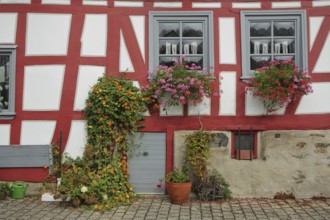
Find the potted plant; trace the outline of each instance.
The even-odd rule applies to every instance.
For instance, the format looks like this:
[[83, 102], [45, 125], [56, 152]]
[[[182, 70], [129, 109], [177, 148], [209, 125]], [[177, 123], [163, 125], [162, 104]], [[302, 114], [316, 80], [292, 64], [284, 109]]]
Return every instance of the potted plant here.
[[184, 169], [178, 170], [180, 169], [175, 168], [174, 170], [166, 174], [165, 181], [165, 183], [166, 191], [169, 196], [171, 203], [174, 204], [180, 205], [187, 201], [189, 197], [191, 190], [192, 183], [191, 182], [188, 175], [186, 170]]
[[292, 102], [302, 95], [307, 95], [312, 92], [311, 82], [307, 72], [301, 70], [297, 68], [292, 60], [280, 61], [275, 60], [261, 68], [257, 69], [254, 73], [256, 77], [249, 79], [252, 87], [247, 89], [247, 91], [254, 96], [260, 97], [263, 104], [267, 111], [268, 112], [272, 112], [277, 110], [283, 107], [287, 104]]
[[172, 106], [175, 106], [180, 104], [184, 105], [188, 103], [195, 105], [201, 103], [204, 98], [213, 95], [221, 97], [216, 93], [212, 94], [212, 83], [215, 79], [215, 76], [202, 69], [200, 66], [194, 64], [194, 63], [189, 66], [184, 62], [184, 56], [181, 56], [178, 61], [176, 61], [174, 66], [169, 67], [165, 66], [158, 66], [155, 72], [150, 74], [149, 79], [149, 85], [145, 88], [150, 99], [157, 100], [161, 107], [165, 110]]
[[8, 183], [6, 182], [1, 182], [0, 185], [0, 200], [5, 200], [10, 191], [10, 187]]

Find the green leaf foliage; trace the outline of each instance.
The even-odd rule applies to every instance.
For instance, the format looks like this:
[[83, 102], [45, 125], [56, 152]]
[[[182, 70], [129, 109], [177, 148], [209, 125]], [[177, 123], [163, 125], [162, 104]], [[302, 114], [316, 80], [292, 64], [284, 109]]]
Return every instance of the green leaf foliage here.
[[273, 112], [296, 100], [299, 97], [303, 95], [307, 95], [313, 92], [311, 84], [311, 79], [307, 72], [299, 69], [292, 60], [284, 61], [279, 61], [275, 60], [270, 63], [254, 71], [255, 77], [250, 79], [250, 83], [254, 87], [249, 89], [246, 91], [254, 96], [259, 97], [267, 112]]
[[189, 177], [185, 171], [184, 170], [180, 170], [176, 168], [172, 171], [166, 174], [166, 178], [165, 178], [167, 182], [184, 183], [188, 182], [190, 181]]
[[197, 177], [203, 182], [207, 175], [207, 167], [209, 155], [210, 144], [213, 138], [211, 134], [202, 130], [199, 130], [190, 135], [186, 136], [185, 142], [186, 146], [186, 160], [190, 167], [193, 174]]
[[59, 190], [63, 194], [69, 196], [74, 206], [87, 205], [100, 211], [112, 208], [114, 206], [128, 203], [137, 196], [128, 182], [127, 152], [132, 144], [133, 137], [137, 131], [142, 125], [143, 113], [146, 109], [146, 100], [138, 88], [134, 87], [133, 83], [121, 77], [115, 77], [110, 75], [99, 78], [97, 82], [92, 88], [89, 93], [84, 112], [87, 122], [87, 143], [83, 157], [75, 159], [67, 157], [62, 169], [63, 173]]
[[229, 185], [219, 172], [213, 169], [211, 172], [208, 169], [208, 161], [210, 154], [210, 145], [213, 140], [213, 135], [209, 132], [200, 130], [186, 136], [185, 140], [186, 152], [186, 164], [190, 169], [191, 174], [192, 172], [193, 188], [201, 200], [213, 200], [230, 198], [231, 192], [229, 189]]

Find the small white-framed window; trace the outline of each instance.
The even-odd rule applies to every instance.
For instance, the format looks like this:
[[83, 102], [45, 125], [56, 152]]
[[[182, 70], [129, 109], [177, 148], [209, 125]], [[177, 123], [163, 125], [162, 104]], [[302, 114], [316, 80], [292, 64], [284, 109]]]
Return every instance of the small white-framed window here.
[[181, 56], [185, 56], [184, 60], [187, 65], [195, 64], [206, 69], [213, 65], [213, 47], [211, 46], [213, 43], [213, 16], [212, 12], [149, 12], [149, 70], [154, 70], [158, 65], [167, 66], [173, 66], [175, 61]]
[[15, 114], [15, 85], [16, 65], [16, 51], [17, 45], [0, 45], [0, 119], [10, 119], [14, 118]]
[[241, 11], [241, 36], [242, 58], [242, 79], [247, 79], [253, 77], [254, 70], [261, 67], [272, 60], [277, 60], [281, 61], [290, 59], [294, 60], [297, 66], [304, 69], [307, 69], [307, 52], [306, 29], [306, 15], [305, 11], [297, 10], [291, 11]]

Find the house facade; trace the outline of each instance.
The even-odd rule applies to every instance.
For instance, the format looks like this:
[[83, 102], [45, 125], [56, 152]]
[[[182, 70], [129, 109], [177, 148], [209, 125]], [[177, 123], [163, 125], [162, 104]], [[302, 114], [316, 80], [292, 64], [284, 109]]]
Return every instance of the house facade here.
[[[304, 0], [298, 1], [234, 0], [202, 1], [167, 1], [61, 0], [0, 0], [0, 98], [0, 145], [42, 145], [57, 142], [62, 130], [64, 151], [74, 157], [81, 156], [86, 142], [85, 118], [82, 112], [90, 87], [105, 73], [120, 76], [124, 71], [126, 77], [134, 82], [137, 87], [145, 86], [148, 82], [148, 74], [159, 65], [170, 65], [183, 54], [187, 63], [195, 63], [215, 73], [214, 91], [221, 93], [221, 98], [211, 97], [196, 106], [176, 106], [166, 110], [146, 112], [145, 127], [140, 132], [146, 134], [141, 140], [143, 146], [140, 159], [133, 159], [130, 171], [133, 183], [139, 191], [140, 184], [151, 186], [144, 192], [155, 193], [158, 180], [168, 171], [181, 164], [184, 147], [184, 136], [200, 128], [217, 134], [211, 150], [210, 166], [222, 173], [231, 186], [234, 196], [250, 197], [271, 197], [278, 192], [291, 192], [300, 197], [324, 196], [330, 197], [330, 119], [330, 1]], [[293, 59], [298, 66], [309, 72], [312, 80], [313, 93], [303, 97], [273, 113], [267, 113], [259, 99], [246, 93], [247, 81], [253, 74], [253, 70], [274, 59], [281, 60]], [[0, 180], [21, 180], [39, 183], [46, 177], [48, 170], [41, 168], [0, 168]], [[240, 154], [240, 150], [248, 150], [248, 156]]]

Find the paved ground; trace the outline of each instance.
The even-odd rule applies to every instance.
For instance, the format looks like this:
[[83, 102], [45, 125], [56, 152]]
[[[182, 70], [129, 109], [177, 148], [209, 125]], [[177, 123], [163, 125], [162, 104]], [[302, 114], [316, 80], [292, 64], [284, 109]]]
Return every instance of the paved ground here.
[[254, 219], [286, 219], [290, 220], [299, 219], [321, 219], [326, 220], [330, 219], [330, 199], [326, 200], [283, 200], [261, 199], [235, 199], [223, 202], [209, 202], [191, 201], [181, 206], [177, 205], [171, 205], [167, 197], [155, 197], [149, 198], [139, 199], [131, 205], [119, 207], [107, 212], [101, 213], [89, 210], [75, 209], [66, 203], [52, 202], [42, 202], [36, 199], [28, 198], [18, 200], [8, 199], [4, 201], [0, 201], [0, 219], [4, 219], [8, 220], [15, 219], [30, 219], [34, 220], [41, 219], [86, 219], [90, 220], [103, 219], [131, 219], [138, 220], [147, 219], [152, 220], [157, 219], [193, 219], [191, 220], [208, 219], [231, 219], [235, 220]]

